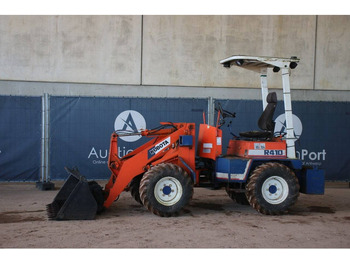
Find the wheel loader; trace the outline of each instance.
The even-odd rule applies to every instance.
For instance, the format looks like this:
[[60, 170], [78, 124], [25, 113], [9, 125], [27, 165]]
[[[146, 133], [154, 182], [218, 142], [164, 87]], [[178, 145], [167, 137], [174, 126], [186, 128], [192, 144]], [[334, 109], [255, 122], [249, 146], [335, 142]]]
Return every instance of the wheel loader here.
[[[307, 194], [324, 194], [324, 170], [303, 166], [302, 161], [296, 158], [289, 78], [290, 72], [300, 63], [297, 57], [286, 58], [236, 55], [219, 61], [226, 69], [235, 66], [254, 71], [260, 74], [263, 111], [258, 121], [259, 130], [242, 132], [230, 140], [228, 145], [223, 145], [221, 128], [227, 119], [234, 118], [235, 114], [223, 109], [221, 105], [217, 104], [217, 120], [215, 125], [200, 124], [198, 136], [196, 140], [196, 125], [192, 123], [180, 123], [162, 122], [158, 128], [128, 132], [117, 130], [111, 134], [108, 162], [111, 175], [104, 189], [94, 181], [89, 181], [76, 169], [65, 168], [70, 175], [51, 204], [47, 205], [48, 217], [53, 220], [92, 219], [117, 200], [123, 191], [128, 190], [136, 201], [158, 216], [167, 217], [178, 215], [191, 199], [194, 187], [225, 188], [228, 196], [240, 204], [249, 204], [260, 213], [268, 215], [278, 215], [287, 213], [289, 208], [296, 203], [300, 192]], [[286, 123], [286, 132], [275, 134], [273, 116], [277, 101], [276, 92], [269, 92], [267, 86], [267, 69], [271, 69], [276, 73], [281, 72]], [[138, 135], [151, 138], [150, 140], [130, 153], [120, 158], [118, 154], [118, 138], [124, 136], [133, 136]]]

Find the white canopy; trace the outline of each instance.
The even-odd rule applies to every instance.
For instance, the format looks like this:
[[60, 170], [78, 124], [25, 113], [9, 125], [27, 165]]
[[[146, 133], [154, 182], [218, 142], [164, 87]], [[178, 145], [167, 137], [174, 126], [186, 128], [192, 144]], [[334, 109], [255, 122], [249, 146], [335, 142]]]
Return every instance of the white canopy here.
[[225, 66], [223, 67], [229, 67], [233, 65], [260, 72], [264, 68], [289, 68], [294, 69], [299, 61], [301, 60], [296, 57], [286, 58], [259, 56], [236, 55], [224, 59], [219, 62]]

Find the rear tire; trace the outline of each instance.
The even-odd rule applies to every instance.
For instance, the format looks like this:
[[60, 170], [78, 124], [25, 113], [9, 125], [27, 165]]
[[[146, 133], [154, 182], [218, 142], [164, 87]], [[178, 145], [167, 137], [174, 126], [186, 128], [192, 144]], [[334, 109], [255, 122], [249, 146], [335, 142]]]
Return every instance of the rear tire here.
[[245, 193], [234, 193], [235, 200], [238, 204], [243, 205], [249, 205], [249, 202], [248, 201]]
[[184, 206], [186, 206], [191, 199], [193, 194], [193, 184], [191, 178], [187, 173], [187, 172], [177, 165], [169, 163], [163, 163], [153, 167], [143, 175], [140, 185], [140, 197], [143, 204], [148, 210], [157, 215], [163, 217], [177, 216]]
[[141, 179], [142, 179], [142, 175], [141, 175], [134, 177], [130, 183], [129, 187], [130, 189], [131, 196], [140, 204], [143, 205], [142, 201], [141, 200], [139, 190]]
[[247, 199], [246, 194], [243, 192], [241, 192], [237, 193], [239, 192], [230, 191], [229, 188], [226, 188], [226, 191], [229, 197], [233, 200], [238, 204], [243, 205], [249, 205], [249, 203]]
[[286, 213], [289, 207], [295, 204], [299, 195], [299, 186], [298, 181], [293, 171], [283, 164], [268, 162], [270, 163], [263, 164], [257, 167], [253, 172], [246, 187], [246, 196], [250, 205], [260, 213], [268, 215], [278, 215]]

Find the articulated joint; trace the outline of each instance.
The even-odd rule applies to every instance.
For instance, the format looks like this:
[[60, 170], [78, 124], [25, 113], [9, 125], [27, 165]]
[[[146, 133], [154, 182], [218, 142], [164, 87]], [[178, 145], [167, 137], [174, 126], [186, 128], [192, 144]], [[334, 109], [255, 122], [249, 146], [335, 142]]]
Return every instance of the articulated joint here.
[[196, 175], [195, 173], [187, 163], [180, 157], [178, 157], [179, 159], [186, 168], [190, 171], [193, 181], [194, 184], [196, 184]]

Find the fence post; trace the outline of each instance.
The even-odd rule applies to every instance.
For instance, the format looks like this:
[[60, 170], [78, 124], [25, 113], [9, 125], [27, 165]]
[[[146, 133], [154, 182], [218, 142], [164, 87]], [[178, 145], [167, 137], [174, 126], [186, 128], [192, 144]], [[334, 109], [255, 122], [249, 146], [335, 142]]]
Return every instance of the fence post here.
[[208, 100], [208, 125], [214, 126], [214, 122], [215, 108], [215, 104], [214, 106], [215, 100], [212, 98], [214, 97], [209, 97]]
[[41, 157], [41, 181], [40, 181], [36, 183], [36, 187], [40, 189], [41, 190], [50, 190], [54, 189], [54, 185], [51, 181], [50, 183], [49, 166], [49, 118], [50, 110], [49, 95], [45, 92], [42, 98], [42, 124]]

